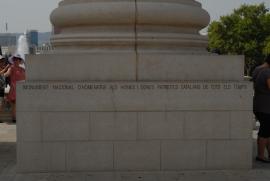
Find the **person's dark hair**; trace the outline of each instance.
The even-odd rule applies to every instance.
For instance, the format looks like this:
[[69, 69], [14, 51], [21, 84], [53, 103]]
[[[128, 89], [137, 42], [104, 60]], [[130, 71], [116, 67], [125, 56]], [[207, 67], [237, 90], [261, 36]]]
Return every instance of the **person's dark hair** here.
[[265, 63], [266, 61], [270, 66], [270, 54], [268, 54], [265, 59]]

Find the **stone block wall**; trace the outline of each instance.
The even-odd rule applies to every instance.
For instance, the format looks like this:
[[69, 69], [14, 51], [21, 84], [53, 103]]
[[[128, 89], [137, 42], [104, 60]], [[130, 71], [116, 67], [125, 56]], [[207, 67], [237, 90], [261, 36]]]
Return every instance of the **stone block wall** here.
[[208, 55], [191, 55], [172, 52], [168, 53], [157, 53], [126, 51], [128, 52], [77, 53], [68, 53], [64, 54], [60, 53], [56, 54], [34, 55], [29, 55], [26, 62], [27, 66], [26, 72], [28, 81], [80, 81], [78, 82], [87, 81], [160, 81], [206, 81], [242, 81], [244, 74], [244, 56], [230, 56]]
[[252, 165], [252, 144], [251, 133], [253, 116], [251, 112], [251, 99], [245, 99], [252, 96], [252, 84], [247, 82], [216, 82], [198, 81], [196, 82], [105, 82], [101, 83], [91, 82], [71, 83], [57, 82], [29, 82], [18, 84], [18, 91], [18, 163], [17, 168], [19, 172], [56, 172], [101, 171], [105, 172], [140, 171], [158, 172], [164, 171], [233, 169], [249, 169]]

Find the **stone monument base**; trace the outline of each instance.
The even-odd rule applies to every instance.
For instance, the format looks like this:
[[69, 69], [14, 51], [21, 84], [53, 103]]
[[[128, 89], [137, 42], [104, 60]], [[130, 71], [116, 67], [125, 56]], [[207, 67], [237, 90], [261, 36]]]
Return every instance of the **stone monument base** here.
[[[89, 180], [152, 180], [149, 178], [162, 178], [162, 173], [189, 170], [250, 169], [252, 162], [252, 140], [251, 136], [252, 124], [252, 84], [244, 81], [244, 56], [219, 56], [210, 54], [206, 50], [208, 38], [199, 34], [200, 30], [207, 26], [210, 20], [209, 14], [201, 8], [201, 4], [193, 0], [169, 0], [134, 1], [126, 0], [114, 1], [72, 0], [62, 0], [50, 16], [55, 31], [51, 41], [54, 51], [50, 54], [27, 57], [27, 81], [18, 85], [17, 117], [18, 123], [18, 173], [53, 172], [63, 173], [84, 172], [100, 173], [101, 177], [94, 177]], [[146, 173], [142, 176], [135, 173]]]
[[50, 172], [102, 172], [106, 177], [106, 172], [112, 172], [116, 174], [121, 172], [140, 171], [160, 174], [166, 171], [198, 170], [237, 169], [250, 169], [252, 165], [252, 115], [251, 111], [252, 84], [244, 81], [178, 81], [164, 82], [160, 81], [122, 82], [118, 81], [110, 82], [95, 82], [33, 81], [17, 84], [18, 96], [17, 110], [18, 128], [18, 143], [17, 168], [19, 173]]

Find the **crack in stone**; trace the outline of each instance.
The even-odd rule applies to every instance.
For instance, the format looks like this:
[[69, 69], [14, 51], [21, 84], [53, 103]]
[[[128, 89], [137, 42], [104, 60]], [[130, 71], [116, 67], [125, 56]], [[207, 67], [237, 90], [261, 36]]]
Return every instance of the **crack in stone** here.
[[136, 81], [138, 81], [138, 55], [139, 57], [138, 52], [138, 46], [137, 41], [138, 39], [137, 30], [138, 14], [138, 7], [137, 0], [135, 0], [135, 23], [134, 27], [135, 37], [135, 48], [134, 46], [135, 52], [135, 54], [136, 58], [135, 56], [136, 62]]

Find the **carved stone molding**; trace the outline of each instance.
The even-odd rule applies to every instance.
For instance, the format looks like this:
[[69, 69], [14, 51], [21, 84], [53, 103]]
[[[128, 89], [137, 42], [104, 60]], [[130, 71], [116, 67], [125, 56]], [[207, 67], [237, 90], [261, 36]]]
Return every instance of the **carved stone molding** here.
[[207, 37], [200, 35], [199, 31], [208, 25], [210, 18], [208, 13], [201, 8], [201, 4], [193, 0], [64, 0], [59, 3], [59, 7], [52, 12], [51, 17], [51, 21], [55, 29], [55, 33], [52, 39], [52, 44], [56, 50], [104, 51], [116, 51], [120, 50], [135, 51], [158, 51], [203, 52], [207, 46], [208, 41]]

